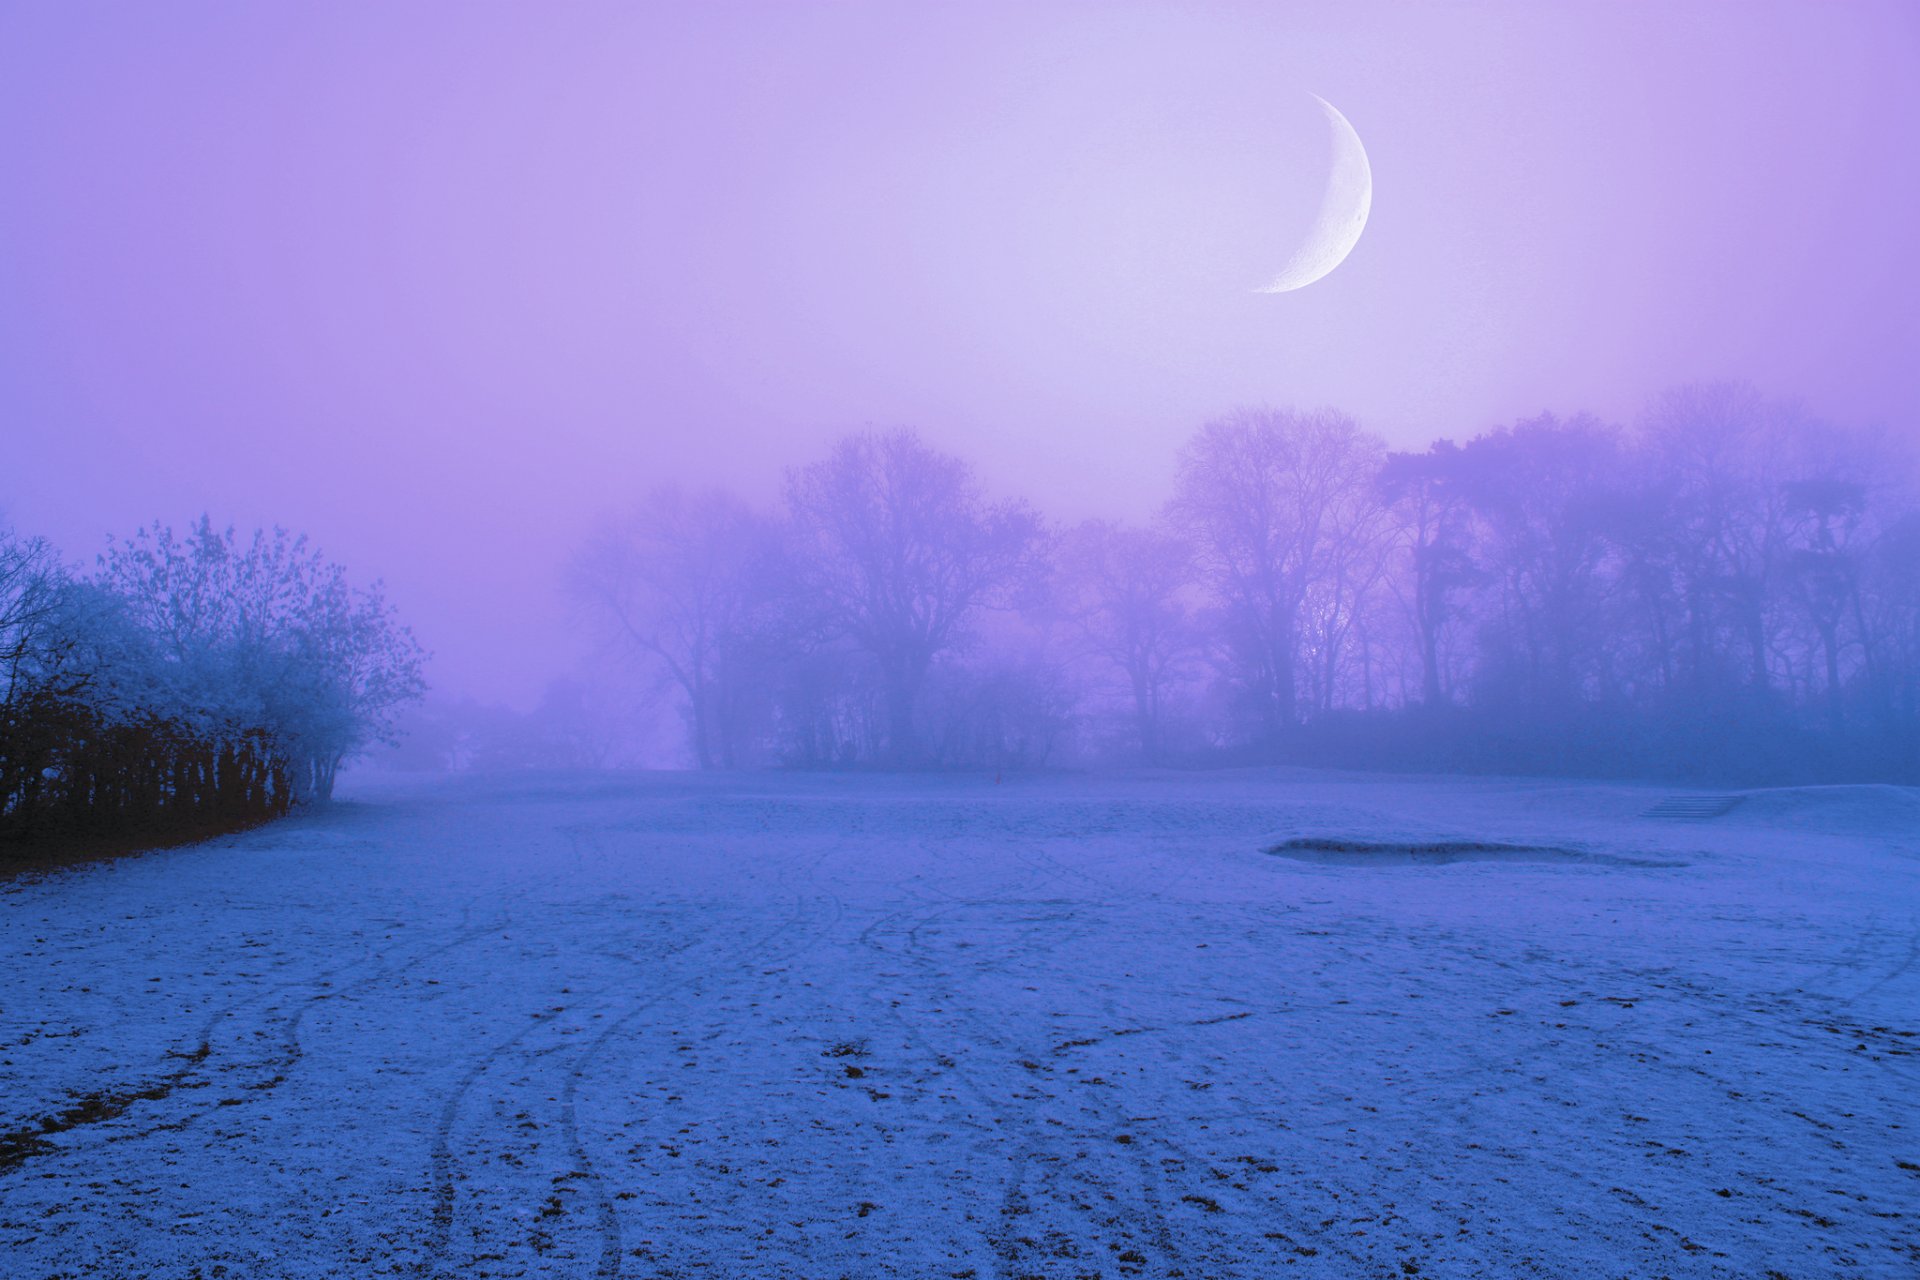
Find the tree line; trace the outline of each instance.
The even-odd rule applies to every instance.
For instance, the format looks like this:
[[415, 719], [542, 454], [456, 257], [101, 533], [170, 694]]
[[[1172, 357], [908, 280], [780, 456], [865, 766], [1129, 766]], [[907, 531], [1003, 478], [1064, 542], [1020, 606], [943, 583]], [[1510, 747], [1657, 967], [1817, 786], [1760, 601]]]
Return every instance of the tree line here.
[[1658, 774], [1761, 780], [1829, 777], [1920, 780], [1920, 489], [1912, 450], [1885, 433], [1838, 428], [1744, 386], [1707, 385], [1669, 391], [1628, 428], [1589, 417], [1543, 415], [1416, 451], [1394, 451], [1342, 412], [1242, 409], [1201, 425], [1177, 456], [1170, 500], [1149, 521], [1053, 523], [1026, 502], [987, 494], [974, 468], [907, 430], [861, 432], [787, 474], [781, 502], [762, 510], [723, 490], [660, 489], [597, 532], [569, 566], [569, 593], [603, 647], [674, 695], [690, 762], [704, 768], [761, 765], [1011, 767], [1056, 760], [1192, 763], [1287, 760], [1378, 766]]
[[378, 588], [352, 587], [343, 571], [302, 539], [279, 529], [242, 538], [204, 518], [181, 534], [158, 524], [111, 544], [92, 573], [79, 573], [61, 562], [45, 542], [0, 531], [0, 842], [137, 841], [195, 838], [267, 820], [302, 802], [327, 800], [342, 761], [390, 733], [396, 710], [422, 693], [422, 653]]

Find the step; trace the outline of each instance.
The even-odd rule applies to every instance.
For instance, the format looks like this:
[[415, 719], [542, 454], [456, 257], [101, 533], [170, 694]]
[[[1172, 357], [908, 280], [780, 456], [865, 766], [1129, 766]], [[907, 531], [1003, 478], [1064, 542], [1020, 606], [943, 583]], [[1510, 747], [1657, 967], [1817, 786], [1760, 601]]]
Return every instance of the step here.
[[1664, 797], [1642, 813], [1642, 818], [1679, 822], [1704, 821], [1723, 816], [1742, 802], [1742, 795], [1687, 795]]

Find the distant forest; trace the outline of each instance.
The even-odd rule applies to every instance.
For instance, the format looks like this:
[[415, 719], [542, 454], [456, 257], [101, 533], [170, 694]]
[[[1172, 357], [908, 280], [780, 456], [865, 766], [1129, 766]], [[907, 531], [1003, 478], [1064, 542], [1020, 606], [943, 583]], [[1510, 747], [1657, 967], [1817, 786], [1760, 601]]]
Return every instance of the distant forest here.
[[[600, 531], [569, 566], [569, 594], [604, 655], [651, 693], [637, 704], [677, 724], [686, 762], [705, 769], [765, 766], [1005, 768], [1121, 761], [1193, 765], [1282, 761], [1346, 766], [1659, 776], [1751, 782], [1845, 778], [1920, 781], [1920, 492], [1913, 451], [1890, 434], [1840, 429], [1742, 386], [1710, 385], [1666, 393], [1629, 430], [1585, 416], [1543, 416], [1414, 452], [1395, 452], [1340, 412], [1243, 409], [1202, 425], [1179, 452], [1168, 505], [1149, 522], [1055, 525], [1025, 502], [988, 495], [971, 466], [906, 430], [858, 433], [789, 473], [778, 509], [759, 509], [726, 492], [661, 488]], [[493, 733], [494, 755], [605, 763], [635, 726], [579, 685], [558, 686], [541, 711]], [[426, 718], [415, 755], [443, 763], [459, 753], [460, 724]]]
[[0, 842], [186, 839], [262, 821], [329, 794], [341, 762], [385, 741], [398, 767], [609, 766], [1000, 769], [1139, 763], [1191, 767], [1276, 762], [1372, 768], [1646, 776], [1731, 784], [1831, 780], [1920, 782], [1920, 471], [1912, 444], [1886, 433], [1837, 428], [1739, 385], [1673, 390], [1627, 429], [1587, 417], [1542, 417], [1401, 453], [1336, 411], [1239, 410], [1200, 426], [1177, 455], [1169, 503], [1148, 522], [1057, 524], [1023, 501], [988, 494], [971, 465], [906, 430], [857, 433], [789, 472], [778, 507], [762, 510], [723, 490], [657, 489], [582, 545], [566, 571], [568, 597], [599, 658], [592, 679], [558, 682], [532, 714], [438, 706], [402, 715], [424, 693], [421, 650], [376, 586], [358, 588], [303, 540], [279, 530], [243, 538], [204, 519], [182, 535], [159, 525], [112, 544], [91, 574], [69, 569], [41, 541], [0, 533]]
[[112, 544], [90, 576], [65, 567], [44, 542], [0, 532], [0, 844], [76, 844], [91, 848], [203, 837], [278, 817], [297, 803], [330, 797], [340, 762], [391, 732], [395, 711], [423, 691], [420, 649], [376, 588], [358, 589], [303, 540], [278, 530], [242, 539], [203, 520], [182, 535], [159, 525]]

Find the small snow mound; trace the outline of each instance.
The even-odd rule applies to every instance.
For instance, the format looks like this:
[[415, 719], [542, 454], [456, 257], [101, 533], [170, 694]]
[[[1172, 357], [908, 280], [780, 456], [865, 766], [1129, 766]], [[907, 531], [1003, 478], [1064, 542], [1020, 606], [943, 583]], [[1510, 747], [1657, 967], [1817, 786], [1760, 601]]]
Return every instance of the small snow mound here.
[[1559, 846], [1459, 840], [1431, 841], [1367, 841], [1336, 837], [1300, 837], [1269, 847], [1268, 853], [1298, 860], [1333, 865], [1444, 865], [1465, 861], [1579, 863], [1648, 867], [1671, 867], [1687, 865], [1678, 861], [1625, 857]]
[[1738, 817], [1771, 827], [1856, 835], [1891, 835], [1912, 836], [1920, 832], [1920, 789], [1882, 784], [1858, 784], [1775, 788], [1746, 792]]

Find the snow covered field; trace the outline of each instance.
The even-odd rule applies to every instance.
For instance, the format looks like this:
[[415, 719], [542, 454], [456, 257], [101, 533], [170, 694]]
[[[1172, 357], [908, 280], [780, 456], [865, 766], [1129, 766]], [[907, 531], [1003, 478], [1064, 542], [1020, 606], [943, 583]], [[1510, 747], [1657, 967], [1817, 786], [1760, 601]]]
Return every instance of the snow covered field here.
[[[353, 784], [336, 810], [202, 846], [0, 884], [0, 1252], [7, 1277], [554, 1276], [896, 1277], [1913, 1276], [1920, 1273], [1920, 798], [1892, 787], [1756, 792], [1724, 816], [1686, 824], [1640, 817], [1665, 791], [1618, 785], [1373, 778], [1252, 771], [1073, 778], [632, 777]], [[1455, 860], [1351, 851], [1352, 841], [1549, 846]], [[1265, 850], [1298, 838], [1331, 842], [1289, 857]]]

